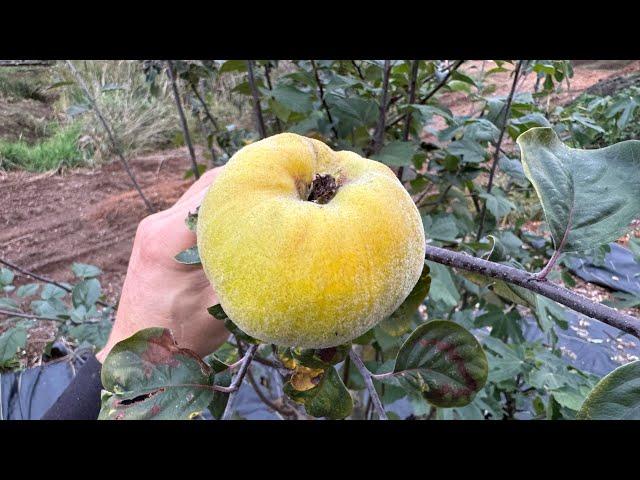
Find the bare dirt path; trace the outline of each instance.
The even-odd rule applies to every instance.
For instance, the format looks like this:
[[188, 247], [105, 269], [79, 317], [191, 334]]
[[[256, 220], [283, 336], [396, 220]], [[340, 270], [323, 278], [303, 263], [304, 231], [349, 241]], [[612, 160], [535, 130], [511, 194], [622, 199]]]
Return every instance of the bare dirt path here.
[[[124, 278], [137, 225], [148, 213], [142, 201], [133, 188], [121, 165], [115, 162], [93, 170], [80, 169], [59, 174], [35, 174], [24, 172], [0, 173], [0, 256], [24, 268], [63, 281], [70, 281], [73, 277], [69, 267], [73, 261], [96, 265], [103, 270], [103, 287], [110, 301], [116, 301]], [[176, 149], [139, 157], [129, 161], [146, 195], [157, 210], [165, 209], [174, 203], [192, 182], [181, 178], [190, 163], [185, 149]]]

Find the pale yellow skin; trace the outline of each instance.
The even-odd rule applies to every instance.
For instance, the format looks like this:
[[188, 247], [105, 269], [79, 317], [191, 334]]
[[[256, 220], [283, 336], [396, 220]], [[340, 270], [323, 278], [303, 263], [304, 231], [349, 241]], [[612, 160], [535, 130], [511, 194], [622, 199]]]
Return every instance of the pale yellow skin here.
[[[321, 141], [289, 133], [283, 133], [246, 146], [234, 155], [207, 193], [200, 208], [197, 230], [198, 246], [205, 273], [215, 290], [223, 308], [232, 321], [248, 334], [268, 343], [307, 348], [325, 348], [345, 343], [362, 334], [392, 313], [406, 298], [419, 278], [424, 264], [425, 238], [421, 217], [410, 196], [388, 166], [347, 151], [334, 152]], [[323, 205], [307, 201], [308, 188], [317, 174], [332, 174], [340, 184], [335, 197]]]

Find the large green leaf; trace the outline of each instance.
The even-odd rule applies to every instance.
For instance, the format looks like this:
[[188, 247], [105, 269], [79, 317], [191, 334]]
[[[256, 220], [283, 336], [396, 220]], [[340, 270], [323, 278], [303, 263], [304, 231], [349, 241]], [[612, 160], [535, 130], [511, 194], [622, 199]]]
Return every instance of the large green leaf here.
[[322, 378], [316, 386], [310, 389], [301, 391], [297, 390], [293, 386], [291, 382], [287, 382], [284, 388], [284, 392], [293, 400], [304, 405], [305, 409], [308, 414], [318, 418], [323, 417], [331, 419], [342, 419], [350, 415], [353, 408], [353, 402], [350, 394], [334, 367], [333, 366], [326, 369], [322, 375]]
[[92, 278], [100, 275], [102, 272], [99, 268], [93, 265], [85, 264], [76, 262], [72, 264], [72, 270], [75, 276], [82, 279]]
[[425, 264], [420, 277], [418, 281], [406, 299], [391, 316], [383, 320], [378, 326], [391, 336], [396, 336], [401, 335], [408, 331], [411, 325], [411, 321], [414, 314], [425, 298], [428, 294], [431, 282], [430, 271], [429, 266]]
[[531, 129], [519, 136], [517, 142], [522, 152], [522, 161], [525, 173], [532, 183], [540, 199], [557, 249], [568, 252], [585, 250], [614, 240], [620, 237], [633, 219], [640, 216], [640, 141], [632, 140], [619, 143], [602, 149], [584, 150], [569, 148], [560, 141], [553, 129], [541, 127]]
[[636, 361], [617, 368], [600, 380], [586, 398], [577, 416], [580, 419], [609, 420], [640, 420], [640, 361]]
[[456, 306], [460, 300], [460, 294], [452, 278], [449, 268], [435, 262], [427, 261], [426, 264], [430, 267], [431, 276], [430, 293], [429, 298], [434, 301], [440, 301], [450, 308], [452, 308]]
[[434, 320], [421, 325], [413, 332], [402, 346], [397, 356], [394, 372], [394, 376], [405, 389], [418, 391], [431, 403], [439, 407], [453, 407], [468, 405], [486, 382], [488, 371], [487, 359], [481, 346], [472, 334], [455, 322], [440, 320]]
[[403, 166], [408, 165], [411, 163], [415, 150], [415, 146], [412, 142], [394, 141], [383, 147], [379, 153], [370, 158], [390, 166]]
[[97, 302], [101, 294], [101, 287], [99, 281], [94, 278], [90, 278], [79, 283], [73, 288], [72, 295], [72, 300], [74, 307], [77, 307], [83, 305], [89, 308]]
[[291, 111], [303, 113], [311, 111], [313, 107], [312, 99], [308, 92], [304, 92], [292, 86], [286, 85], [279, 85], [270, 92], [277, 102], [278, 102]]
[[18, 352], [26, 346], [27, 338], [27, 333], [25, 329], [20, 327], [14, 327], [7, 330], [0, 335], [0, 367], [11, 364]]
[[140, 331], [115, 345], [103, 363], [101, 376], [103, 385], [102, 406], [99, 419], [190, 419], [206, 408], [212, 400], [214, 391], [210, 388], [213, 376], [211, 368], [192, 351], [178, 347], [170, 331], [163, 328], [149, 328]]

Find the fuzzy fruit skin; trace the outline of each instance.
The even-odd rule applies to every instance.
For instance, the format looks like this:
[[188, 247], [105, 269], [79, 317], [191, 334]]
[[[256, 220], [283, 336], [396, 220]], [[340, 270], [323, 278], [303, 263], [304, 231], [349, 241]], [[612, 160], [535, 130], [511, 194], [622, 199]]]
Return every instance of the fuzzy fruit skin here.
[[[326, 348], [345, 343], [359, 336], [395, 311], [408, 295], [419, 278], [424, 265], [425, 237], [420, 215], [409, 194], [387, 166], [347, 151], [335, 152], [320, 141], [290, 133], [282, 133], [246, 146], [234, 155], [207, 193], [199, 210], [197, 233], [199, 253], [205, 272], [229, 318], [248, 334], [267, 343], [306, 348]], [[340, 185], [334, 198], [322, 205], [306, 200], [309, 186], [317, 174], [332, 174]]]

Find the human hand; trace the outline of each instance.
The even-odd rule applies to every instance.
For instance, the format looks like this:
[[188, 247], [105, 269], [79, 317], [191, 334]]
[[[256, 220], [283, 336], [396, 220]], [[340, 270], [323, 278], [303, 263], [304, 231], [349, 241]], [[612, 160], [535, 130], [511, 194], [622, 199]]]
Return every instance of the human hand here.
[[106, 346], [95, 355], [101, 364], [115, 344], [142, 329], [153, 327], [163, 327], [171, 330], [179, 346], [195, 351], [199, 356], [205, 356], [215, 350], [225, 341], [229, 334], [222, 322], [216, 320], [208, 314], [206, 308], [219, 302], [201, 267], [181, 264], [173, 259], [176, 254], [196, 244], [196, 235], [185, 226], [185, 218], [199, 206], [209, 187], [224, 167], [220, 167], [208, 171], [188, 189], [172, 207], [144, 218], [138, 226], [114, 325]]

